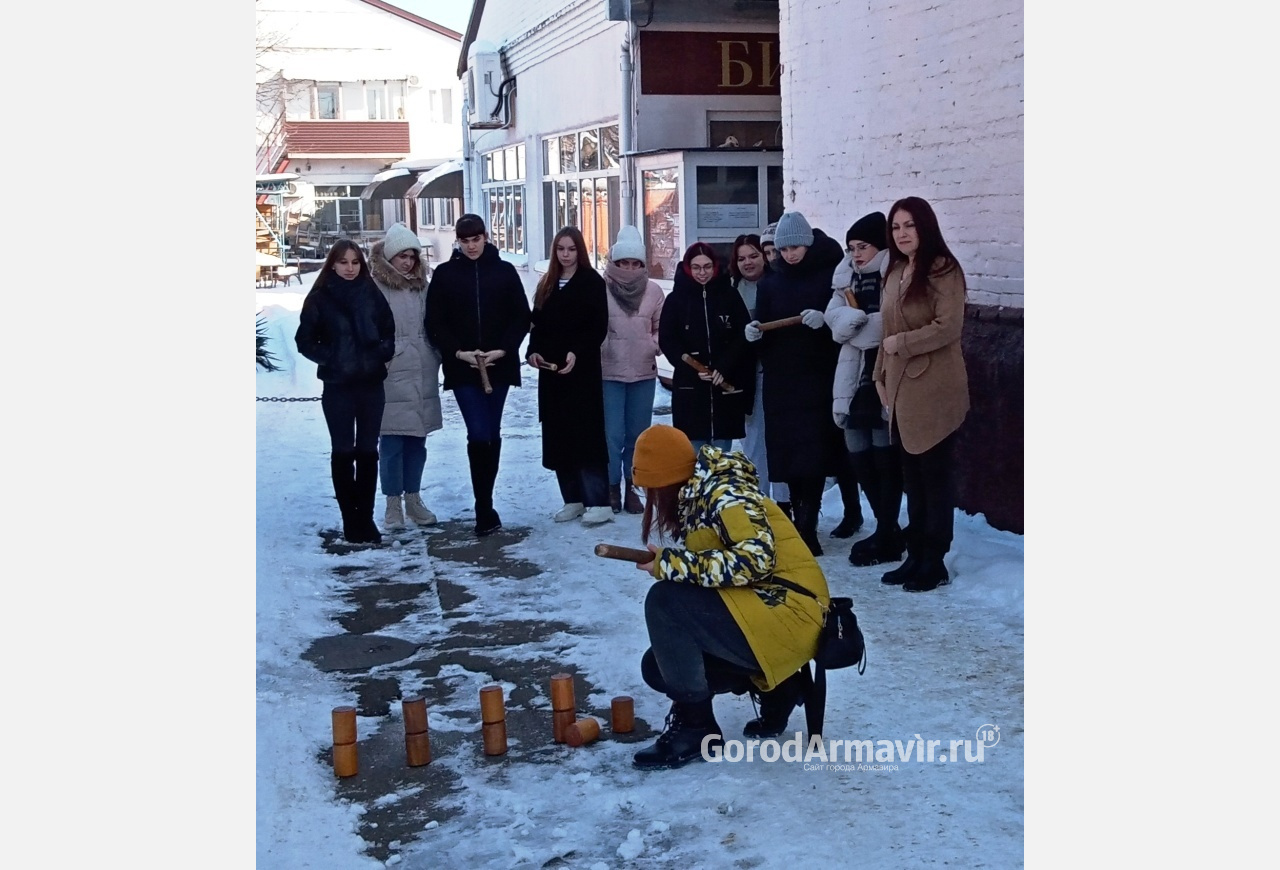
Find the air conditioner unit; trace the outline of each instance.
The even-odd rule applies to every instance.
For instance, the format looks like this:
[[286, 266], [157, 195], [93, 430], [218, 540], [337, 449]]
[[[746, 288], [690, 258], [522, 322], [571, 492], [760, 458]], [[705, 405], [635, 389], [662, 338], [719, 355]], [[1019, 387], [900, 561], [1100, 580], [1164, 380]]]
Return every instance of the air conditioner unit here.
[[499, 116], [502, 106], [501, 87], [504, 80], [500, 52], [493, 43], [476, 39], [468, 49], [468, 65], [466, 81], [470, 123], [477, 124], [494, 121]]
[[408, 75], [406, 81], [408, 86], [412, 87], [416, 87], [420, 85], [420, 80], [419, 76], [415, 75]]

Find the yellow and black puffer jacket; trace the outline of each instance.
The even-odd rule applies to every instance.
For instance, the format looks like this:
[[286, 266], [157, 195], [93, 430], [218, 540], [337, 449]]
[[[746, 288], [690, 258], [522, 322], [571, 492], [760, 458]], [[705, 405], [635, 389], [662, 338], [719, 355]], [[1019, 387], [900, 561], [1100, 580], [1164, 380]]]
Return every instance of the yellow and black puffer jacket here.
[[[681, 530], [676, 540], [684, 546], [660, 549], [652, 572], [658, 580], [687, 583], [717, 588], [744, 634], [763, 670], [754, 680], [761, 691], [769, 691], [814, 656], [830, 593], [820, 567], [792, 524], [773, 501], [761, 495], [754, 465], [744, 455], [707, 445], [700, 449], [693, 475], [678, 494]], [[779, 576], [812, 592], [815, 599], [770, 581]]]

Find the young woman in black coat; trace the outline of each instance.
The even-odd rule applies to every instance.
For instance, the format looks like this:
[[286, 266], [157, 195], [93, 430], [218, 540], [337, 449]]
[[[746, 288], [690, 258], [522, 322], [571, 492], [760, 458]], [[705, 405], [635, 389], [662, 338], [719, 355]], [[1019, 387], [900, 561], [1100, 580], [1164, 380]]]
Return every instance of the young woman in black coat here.
[[[488, 242], [486, 225], [478, 215], [464, 214], [454, 226], [459, 246], [450, 259], [435, 269], [426, 294], [426, 328], [429, 341], [442, 353], [443, 389], [453, 393], [467, 429], [467, 449], [475, 503], [475, 533], [481, 537], [501, 529], [501, 520], [493, 505], [493, 492], [501, 454], [501, 420], [509, 387], [520, 387], [519, 348], [529, 330], [530, 310], [522, 282], [514, 267], [502, 259], [497, 248]], [[483, 364], [492, 392], [485, 393], [479, 367]]]
[[564, 504], [553, 518], [560, 523], [581, 517], [586, 526], [613, 521], [609, 498], [601, 349], [609, 328], [605, 281], [592, 267], [581, 231], [574, 227], [564, 227], [553, 237], [549, 269], [539, 282], [534, 301], [526, 361], [539, 369], [538, 396], [539, 418], [542, 428], [542, 466], [555, 472]]
[[[745, 437], [745, 418], [754, 395], [754, 358], [744, 340], [743, 331], [750, 318], [746, 306], [710, 246], [699, 241], [688, 248], [674, 277], [673, 287], [664, 304], [659, 323], [659, 346], [673, 369], [672, 412], [674, 426], [684, 432], [697, 449], [708, 443], [729, 451], [733, 439]], [[682, 358], [687, 354], [710, 371], [701, 373]], [[736, 391], [728, 393], [722, 385], [727, 381]]]
[[[770, 477], [788, 482], [795, 525], [815, 557], [823, 554], [816, 530], [826, 476], [846, 477], [848, 484], [843, 490], [846, 525], [860, 526], [862, 520], [855, 482], [847, 479], [848, 461], [842, 433], [831, 417], [831, 396], [839, 349], [822, 317], [830, 297], [832, 274], [844, 256], [840, 245], [820, 230], [813, 230], [800, 212], [786, 212], [778, 222], [774, 240], [780, 255], [757, 285], [756, 318], [745, 330], [747, 340], [754, 342], [763, 365], [763, 406]], [[803, 318], [802, 324], [761, 332], [758, 324], [798, 315]]]
[[372, 517], [378, 477], [378, 439], [385, 402], [384, 381], [395, 350], [395, 323], [391, 308], [371, 279], [363, 251], [352, 240], [340, 240], [330, 249], [322, 269], [304, 301], [295, 338], [299, 353], [318, 364], [317, 375], [324, 383], [321, 404], [331, 441], [331, 478], [343, 521], [343, 538], [352, 543], [381, 543], [381, 535]]

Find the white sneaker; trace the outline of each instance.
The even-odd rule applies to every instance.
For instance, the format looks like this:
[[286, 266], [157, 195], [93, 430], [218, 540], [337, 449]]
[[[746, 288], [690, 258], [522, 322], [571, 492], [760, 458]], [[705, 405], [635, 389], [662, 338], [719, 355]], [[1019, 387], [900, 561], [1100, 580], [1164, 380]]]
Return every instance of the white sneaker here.
[[567, 503], [553, 516], [554, 522], [567, 522], [582, 516], [586, 510], [584, 503]]
[[607, 506], [597, 506], [586, 508], [582, 516], [582, 524], [590, 526], [599, 525], [604, 523], [614, 521], [614, 516], [611, 507]]
[[420, 493], [405, 493], [405, 512], [409, 520], [420, 526], [426, 526], [435, 525], [438, 521], [436, 515], [425, 506], [421, 499]]
[[395, 496], [386, 496], [386, 506], [383, 525], [385, 529], [392, 530], [401, 530], [405, 528], [404, 516], [402, 506], [402, 498], [399, 494]]

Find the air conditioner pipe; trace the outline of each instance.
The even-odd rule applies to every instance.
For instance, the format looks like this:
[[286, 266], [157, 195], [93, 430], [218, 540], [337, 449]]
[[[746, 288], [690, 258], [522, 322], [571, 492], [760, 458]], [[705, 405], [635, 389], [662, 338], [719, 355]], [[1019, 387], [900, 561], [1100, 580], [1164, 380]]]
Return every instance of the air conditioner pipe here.
[[634, 191], [632, 180], [632, 162], [629, 155], [633, 149], [632, 136], [632, 76], [633, 66], [630, 47], [631, 25], [628, 23], [628, 40], [621, 46], [621, 82], [622, 90], [619, 117], [620, 153], [619, 157], [620, 169], [620, 192], [621, 198], [620, 219], [623, 226], [633, 225]]

